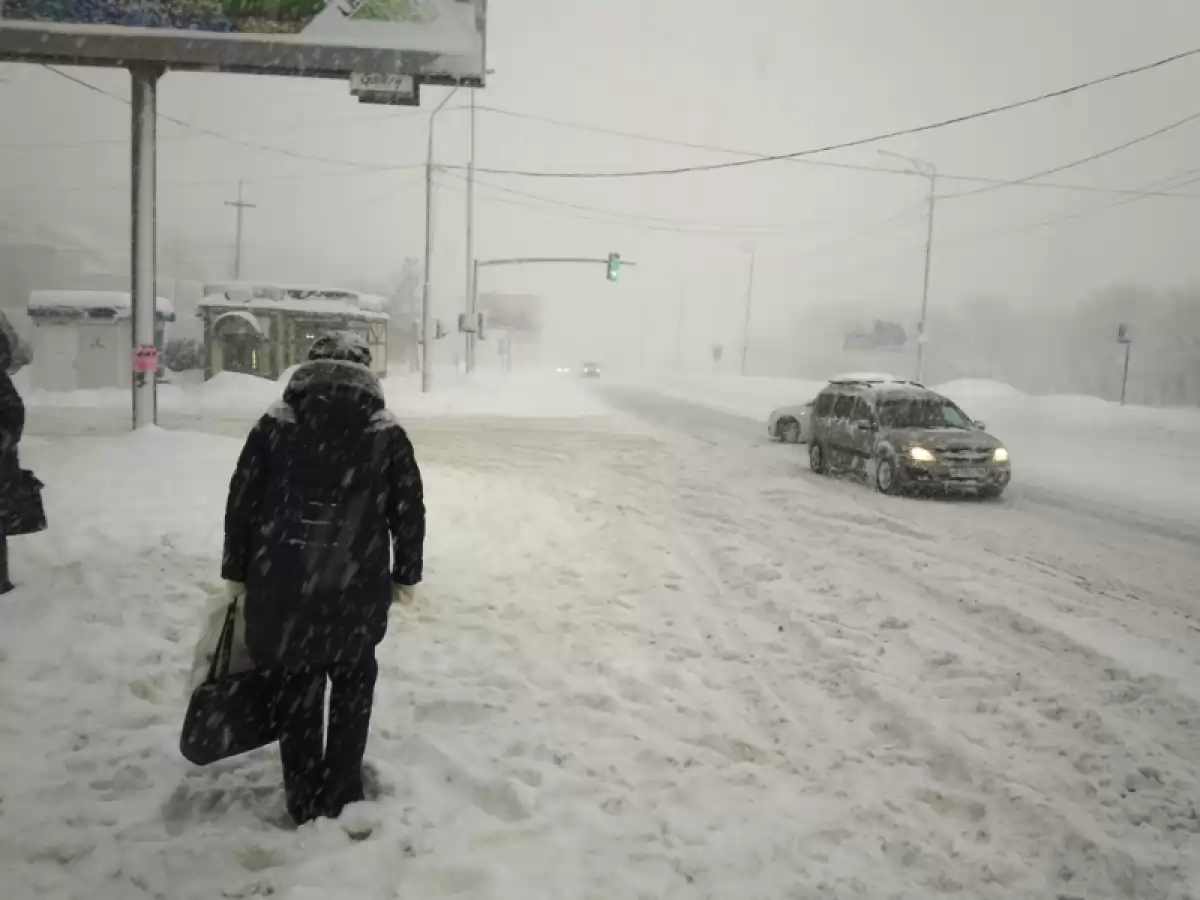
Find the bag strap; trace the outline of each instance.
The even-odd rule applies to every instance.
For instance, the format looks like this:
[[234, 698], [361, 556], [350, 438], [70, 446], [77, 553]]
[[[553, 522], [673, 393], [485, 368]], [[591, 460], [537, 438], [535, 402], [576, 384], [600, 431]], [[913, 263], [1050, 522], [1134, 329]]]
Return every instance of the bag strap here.
[[236, 623], [237, 601], [233, 601], [229, 604], [226, 615], [214, 654], [209, 668], [208, 681], [213, 683], [219, 675], [224, 676], [228, 674], [231, 665], [233, 640]]

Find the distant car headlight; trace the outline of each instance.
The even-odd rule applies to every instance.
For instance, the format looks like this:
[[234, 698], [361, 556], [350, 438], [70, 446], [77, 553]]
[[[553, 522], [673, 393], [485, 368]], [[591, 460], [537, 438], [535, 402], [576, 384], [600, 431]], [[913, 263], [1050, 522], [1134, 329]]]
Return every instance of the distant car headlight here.
[[999, 447], [994, 451], [993, 460], [996, 462], [1005, 462], [1009, 461], [1009, 451], [1004, 447]]
[[909, 449], [909, 457], [913, 460], [919, 462], [932, 462], [936, 460], [933, 453], [924, 447], [914, 446]]

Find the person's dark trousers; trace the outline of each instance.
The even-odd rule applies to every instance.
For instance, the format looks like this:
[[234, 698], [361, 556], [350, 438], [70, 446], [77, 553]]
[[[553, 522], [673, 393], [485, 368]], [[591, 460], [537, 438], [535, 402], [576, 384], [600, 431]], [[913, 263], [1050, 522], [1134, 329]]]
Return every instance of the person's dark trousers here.
[[[355, 663], [341, 663], [322, 668], [284, 670], [280, 672], [276, 712], [280, 728], [280, 747], [288, 811], [298, 825], [320, 816], [338, 817], [347, 804], [363, 800], [362, 765], [366, 745], [378, 665], [372, 656]], [[325, 679], [331, 682], [328, 737], [323, 740]]]
[[9, 575], [9, 558], [7, 538], [4, 534], [0, 533], [0, 594], [10, 593], [14, 588]]

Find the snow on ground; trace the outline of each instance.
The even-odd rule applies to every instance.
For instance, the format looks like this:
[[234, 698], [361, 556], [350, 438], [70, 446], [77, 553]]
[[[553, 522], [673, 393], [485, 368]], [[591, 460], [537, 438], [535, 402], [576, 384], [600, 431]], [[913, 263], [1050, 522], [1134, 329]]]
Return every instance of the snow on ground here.
[[1012, 453], [1015, 482], [1200, 526], [1200, 409], [1168, 409], [1121, 405], [1090, 396], [1031, 396], [1007, 385], [986, 381], [958, 381], [935, 388], [955, 401], [972, 417], [983, 420], [991, 432], [1004, 441]]
[[784, 406], [798, 406], [809, 402], [827, 383], [795, 379], [755, 376], [742, 377], [664, 374], [644, 376], [636, 382], [637, 386], [651, 389], [660, 394], [720, 411], [761, 421], [764, 426], [772, 410]]
[[806, 472], [791, 447], [687, 436], [668, 426], [665, 405], [646, 413], [652, 425], [602, 432], [594, 423], [416, 420], [411, 433], [426, 475], [430, 522], [425, 598], [416, 610], [397, 610], [384, 645], [368, 756], [384, 788], [379, 799], [349, 809], [346, 823], [373, 825], [371, 837], [355, 843], [338, 822], [286, 829], [276, 753], [272, 748], [202, 770], [187, 765], [176, 752], [184, 682], [206, 592], [217, 576], [223, 495], [244, 427], [212, 421], [230, 436], [158, 430], [125, 437], [30, 437], [23, 457], [46, 480], [51, 533], [12, 541], [19, 591], [0, 600], [0, 862], [6, 899], [123, 900], [274, 896], [286, 900], [385, 900], [396, 897], [547, 900], [856, 898], [1055, 897], [1185, 900], [1200, 882], [1200, 614], [1193, 594], [1200, 564], [1188, 542], [1043, 506], [906, 502]]
[[[962, 380], [933, 388], [957, 402], [971, 417], [983, 420], [990, 431], [1007, 444], [1013, 454], [1014, 484], [1052, 491], [1176, 521], [1200, 524], [1200, 410], [1122, 406], [1092, 396], [1032, 396], [1003, 383], [983, 380]], [[807, 402], [825, 385], [821, 383], [765, 377], [695, 376], [661, 375], [639, 382], [637, 386], [680, 400], [765, 423], [772, 408]]]
[[413, 418], [444, 417], [491, 417], [537, 419], [609, 415], [612, 411], [577, 377], [530, 373], [505, 374], [481, 371], [469, 376], [459, 374], [452, 369], [441, 369], [434, 372], [435, 391], [422, 394], [419, 374], [388, 377], [385, 384], [389, 407], [402, 417]]
[[[505, 374], [482, 372], [468, 378], [448, 368], [435, 371], [435, 391], [422, 394], [419, 374], [390, 375], [383, 381], [390, 408], [405, 418], [486, 417], [545, 419], [608, 415], [612, 412], [580, 379], [536, 374]], [[159, 410], [166, 414], [236, 418], [257, 417], [281, 396], [291, 369], [277, 382], [237, 373], [223, 372], [206, 382], [178, 376], [175, 383], [159, 385], [158, 393]], [[114, 388], [60, 392], [33, 390], [19, 380], [18, 385], [31, 409], [107, 410], [123, 413], [130, 407], [130, 391]]]

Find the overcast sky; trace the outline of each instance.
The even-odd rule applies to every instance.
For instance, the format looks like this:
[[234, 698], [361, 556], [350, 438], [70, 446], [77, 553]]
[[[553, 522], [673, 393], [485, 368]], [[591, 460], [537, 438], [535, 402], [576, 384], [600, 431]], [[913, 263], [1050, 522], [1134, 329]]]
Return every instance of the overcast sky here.
[[[492, 0], [489, 38], [490, 85], [476, 97], [486, 107], [654, 137], [764, 153], [800, 150], [936, 121], [1043, 93], [1200, 46], [1200, 7], [1190, 0], [905, 0], [842, 2], [803, 0]], [[531, 179], [481, 174], [477, 211], [477, 255], [604, 255], [613, 249], [640, 264], [611, 286], [598, 270], [489, 272], [486, 287], [545, 295], [552, 333], [574, 336], [563, 352], [589, 356], [589, 342], [609, 353], [617, 338], [634, 354], [638, 322], [647, 324], [651, 357], [672, 353], [679, 295], [686, 295], [688, 354], [739, 339], [750, 247], [757, 253], [753, 330], [768, 338], [818, 303], [917, 310], [920, 301], [926, 183], [921, 177], [837, 169], [802, 163], [775, 163], [712, 173], [623, 180]], [[171, 73], [161, 82], [160, 111], [236, 139], [225, 140], [164, 122], [160, 127], [160, 225], [162, 267], [181, 254], [211, 260], [214, 277], [227, 277], [232, 264], [233, 212], [222, 205], [247, 181], [246, 268], [251, 277], [347, 283], [387, 279], [404, 257], [422, 255], [425, 112], [360, 106], [339, 81]], [[931, 307], [982, 293], [1045, 304], [1065, 303], [1116, 280], [1171, 285], [1195, 281], [1200, 255], [1193, 251], [1200, 201], [1200, 184], [1180, 188], [1198, 199], [1151, 198], [1013, 187], [938, 203]], [[127, 241], [129, 108], [33, 66], [0, 68], [0, 219], [52, 223], [76, 240], [120, 250]], [[1062, 98], [913, 137], [822, 155], [813, 159], [903, 169], [878, 149], [922, 157], [948, 175], [1014, 179], [1082, 158], [1200, 112], [1200, 57]], [[477, 117], [480, 167], [578, 171], [689, 165], [732, 158], [718, 153], [604, 135], [481, 110]], [[1055, 176], [1051, 181], [1097, 187], [1142, 188], [1200, 166], [1200, 120], [1124, 151]], [[439, 173], [435, 302], [448, 318], [463, 303], [465, 197], [459, 173]], [[437, 121], [438, 159], [459, 166], [467, 156], [463, 91]], [[70, 70], [99, 86], [128, 97], [124, 71]], [[287, 149], [336, 161], [299, 161], [246, 143]], [[543, 203], [523, 194], [636, 217], [628, 219]], [[446, 90], [428, 87], [423, 96], [426, 113]], [[943, 180], [943, 195], [979, 186]], [[1036, 223], [1075, 212], [1087, 215], [1045, 227]], [[410, 166], [393, 172], [363, 171], [379, 165]]]

